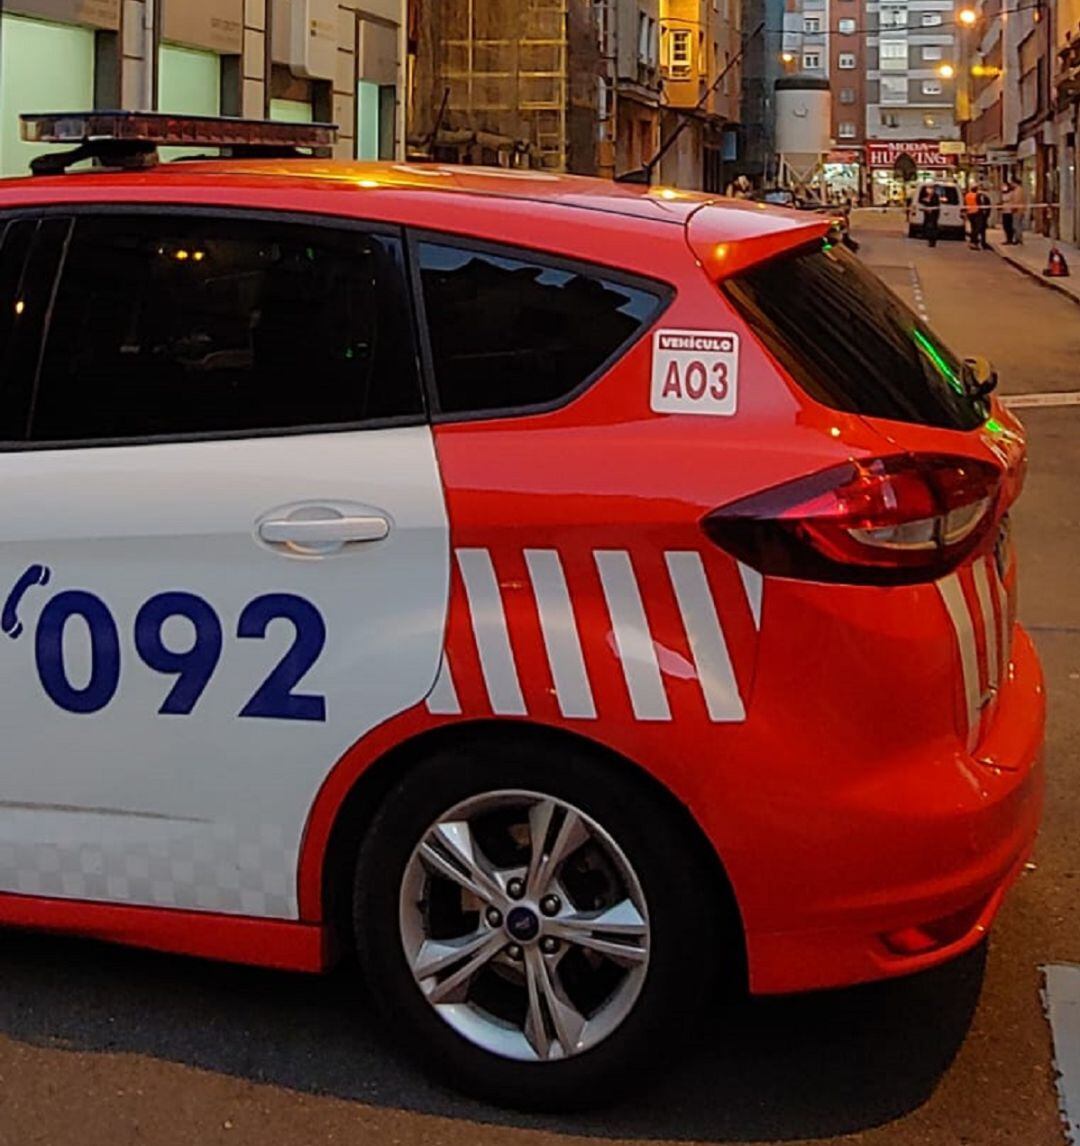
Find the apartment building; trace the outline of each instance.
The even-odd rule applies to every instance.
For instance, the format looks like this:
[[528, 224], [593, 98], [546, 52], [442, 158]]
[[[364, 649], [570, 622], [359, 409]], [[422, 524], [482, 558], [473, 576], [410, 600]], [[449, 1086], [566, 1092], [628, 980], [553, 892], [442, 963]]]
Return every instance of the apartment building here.
[[956, 168], [956, 155], [942, 153], [940, 141], [960, 139], [955, 114], [954, 78], [956, 53], [956, 18], [953, 0], [870, 0], [865, 9], [865, 73], [866, 191], [876, 205], [904, 197], [911, 176], [919, 179]]
[[5, 0], [0, 24], [0, 174], [23, 173], [36, 149], [19, 141], [19, 112], [119, 107], [180, 113], [332, 121], [341, 124], [340, 156], [389, 157], [404, 153], [406, 28], [405, 0], [122, 0]]
[[1049, 209], [1051, 232], [1070, 242], [1080, 244], [1080, 172], [1077, 161], [1077, 141], [1080, 130], [1080, 0], [1058, 0], [1052, 23], [1053, 30], [1054, 56], [1050, 62], [1051, 90], [1053, 97], [1051, 120], [1044, 129], [1052, 141], [1055, 151], [1048, 168], [1053, 174], [1047, 197], [1057, 206]]
[[[615, 43], [606, 53], [607, 59], [614, 55], [615, 64], [608, 87], [613, 91], [614, 157], [611, 174], [620, 174], [639, 169], [654, 156], [659, 146], [660, 109], [663, 96], [660, 62], [661, 21], [660, 0], [609, 0], [597, 5], [601, 15], [615, 9]], [[605, 29], [600, 28], [601, 42], [605, 37]]]
[[740, 0], [660, 0], [661, 66], [665, 100], [661, 116], [661, 139], [671, 138], [684, 118], [688, 122], [660, 164], [661, 181], [682, 187], [721, 191], [738, 158], [736, 127], [740, 117], [741, 89], [742, 10]]

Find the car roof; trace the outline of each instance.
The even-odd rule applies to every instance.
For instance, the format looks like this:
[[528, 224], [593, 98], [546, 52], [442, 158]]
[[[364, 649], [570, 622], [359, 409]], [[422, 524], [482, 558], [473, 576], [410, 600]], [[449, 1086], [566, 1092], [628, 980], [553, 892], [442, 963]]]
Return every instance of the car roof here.
[[[715, 201], [718, 197], [664, 186], [647, 187], [594, 178], [528, 170], [429, 164], [383, 163], [311, 159], [259, 160], [237, 158], [170, 162], [147, 170], [108, 171], [89, 169], [56, 176], [22, 177], [0, 180], [0, 192], [28, 190], [36, 200], [44, 193], [55, 202], [55, 190], [74, 191], [75, 187], [88, 181], [102, 189], [167, 184], [178, 187], [209, 186], [267, 190], [272, 185], [285, 192], [315, 183], [328, 194], [351, 198], [358, 189], [381, 189], [403, 193], [416, 191], [443, 196], [481, 196], [507, 200], [527, 200], [683, 225], [696, 208]], [[83, 187], [79, 187], [78, 199], [83, 199]]]

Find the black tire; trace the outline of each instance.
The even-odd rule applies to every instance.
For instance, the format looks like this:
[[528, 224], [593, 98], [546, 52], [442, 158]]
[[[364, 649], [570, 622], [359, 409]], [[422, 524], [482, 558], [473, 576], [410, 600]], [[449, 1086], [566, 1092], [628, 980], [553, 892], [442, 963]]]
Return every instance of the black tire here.
[[[741, 939], [734, 932], [724, 883], [689, 840], [687, 825], [639, 776], [591, 753], [518, 736], [500, 736], [442, 750], [416, 765], [389, 794], [368, 831], [358, 857], [354, 890], [354, 925], [359, 960], [371, 994], [389, 1029], [429, 1072], [482, 1099], [522, 1109], [566, 1110], [604, 1104], [624, 1089], [639, 1086], [676, 1060], [693, 1019], [699, 1016], [721, 970], [731, 982], [742, 977]], [[649, 959], [639, 994], [623, 1021], [600, 1043], [567, 1059], [529, 1063], [501, 1057], [467, 1040], [441, 1018], [413, 980], [401, 939], [399, 905], [403, 877], [415, 847], [434, 822], [462, 801], [489, 791], [523, 789], [564, 801], [592, 818], [618, 845], [641, 884], [649, 914]]]

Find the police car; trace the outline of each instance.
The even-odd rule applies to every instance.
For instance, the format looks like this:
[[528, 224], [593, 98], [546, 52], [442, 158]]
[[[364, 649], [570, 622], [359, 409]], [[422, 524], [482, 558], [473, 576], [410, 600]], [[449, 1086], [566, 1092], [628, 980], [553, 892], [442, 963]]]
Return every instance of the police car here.
[[[989, 394], [993, 379], [961, 360], [828, 233], [828, 219], [660, 188], [636, 188], [539, 172], [339, 163], [290, 155], [330, 143], [330, 129], [89, 113], [28, 120], [30, 138], [75, 145], [37, 161], [39, 175], [0, 183], [0, 418], [0, 721], [0, 922], [293, 971], [321, 971], [354, 952], [390, 1027], [424, 1063], [462, 1087], [504, 1103], [560, 1107], [591, 1102], [673, 1058], [685, 1023], [719, 984], [767, 994], [858, 983], [932, 967], [979, 943], [1031, 849], [1041, 810], [1044, 688], [1033, 644], [1016, 622], [1016, 567], [1007, 522], [1026, 470], [1023, 429]], [[156, 165], [158, 144], [221, 147], [230, 157]]]

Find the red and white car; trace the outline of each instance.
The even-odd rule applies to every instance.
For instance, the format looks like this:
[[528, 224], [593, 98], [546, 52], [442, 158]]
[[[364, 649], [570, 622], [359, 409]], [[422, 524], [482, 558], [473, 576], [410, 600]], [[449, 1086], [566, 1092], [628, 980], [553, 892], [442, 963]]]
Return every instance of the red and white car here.
[[0, 922], [298, 971], [320, 971], [354, 950], [392, 1027], [425, 1062], [471, 1091], [524, 1106], [587, 1103], [671, 1056], [673, 1035], [717, 981], [764, 994], [852, 984], [932, 967], [980, 942], [1033, 845], [1041, 810], [1044, 703], [1039, 660], [1015, 617], [1016, 569], [1007, 523], [1026, 469], [1023, 430], [948, 349], [852, 255], [826, 241], [827, 219], [685, 193], [534, 173], [236, 157], [147, 168], [146, 151], [115, 146], [111, 169], [0, 182], [0, 430], [0, 722]]

